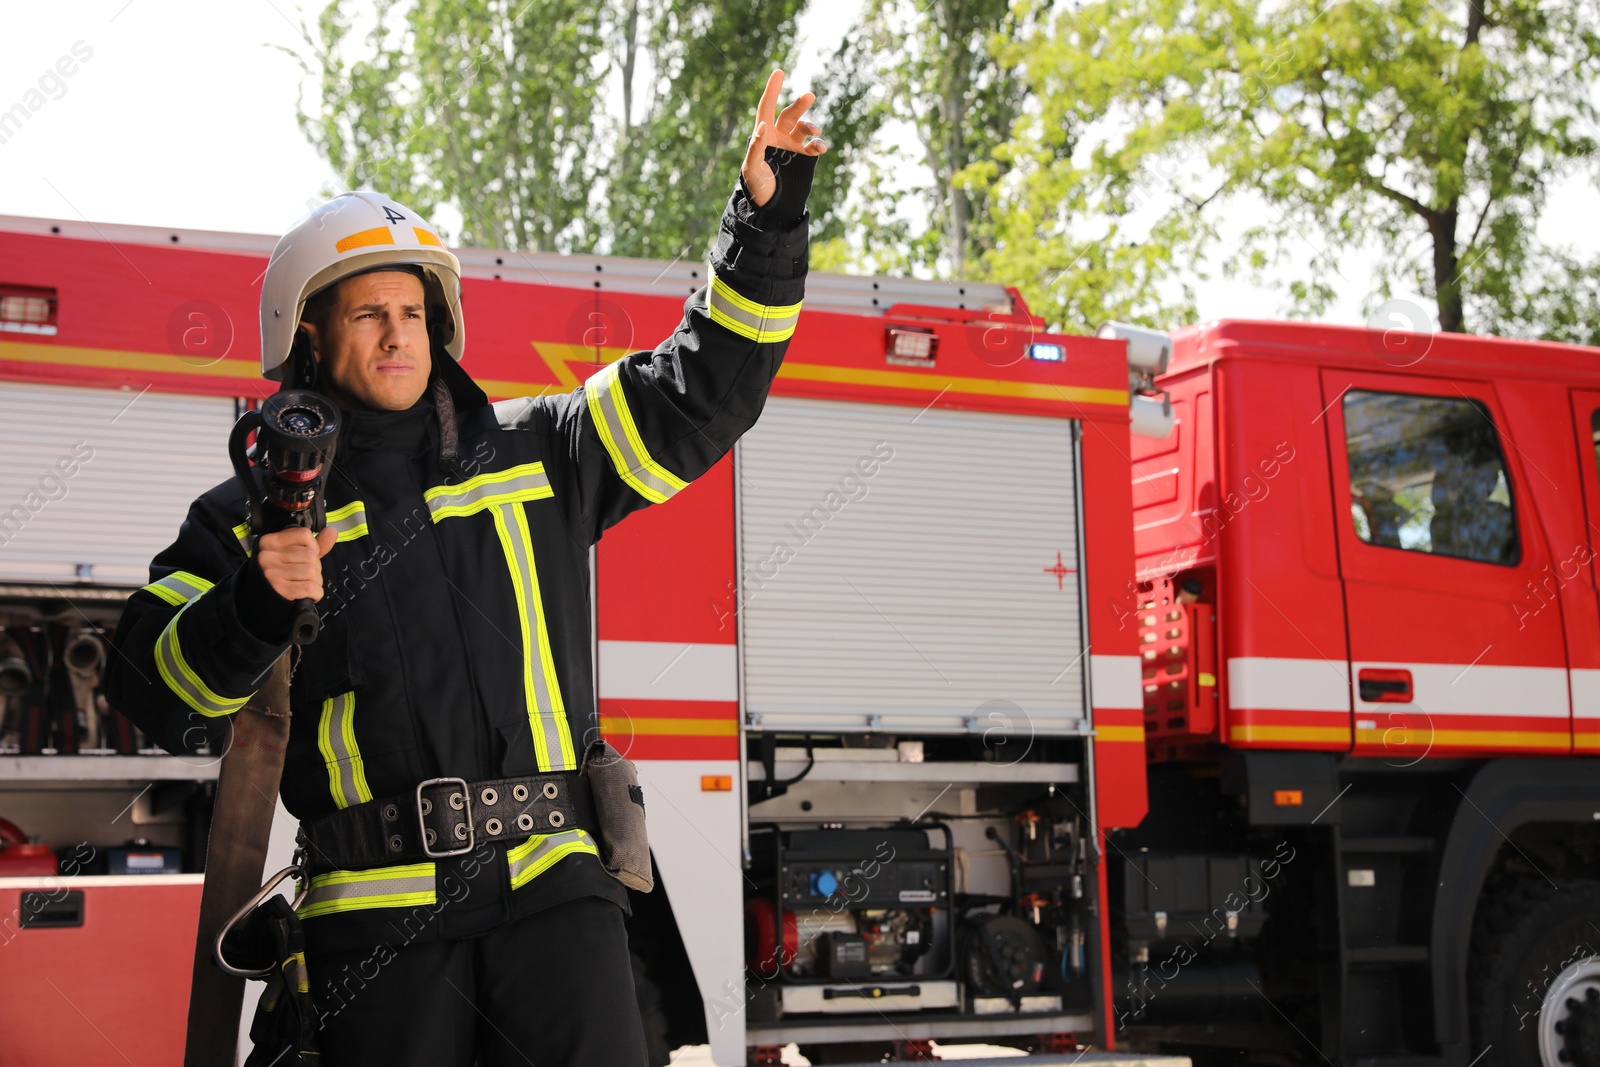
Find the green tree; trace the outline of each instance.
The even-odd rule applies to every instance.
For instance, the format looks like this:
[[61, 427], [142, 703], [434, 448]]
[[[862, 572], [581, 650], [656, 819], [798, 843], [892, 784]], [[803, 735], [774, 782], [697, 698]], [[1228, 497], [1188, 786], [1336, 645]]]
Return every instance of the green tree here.
[[[838, 86], [839, 115], [829, 114], [828, 132], [843, 129], [845, 151], [855, 153], [836, 167], [837, 180], [851, 184], [838, 188], [828, 205], [850, 238], [839, 232], [826, 233], [818, 253], [827, 265], [877, 272], [963, 276], [989, 246], [990, 232], [984, 224], [988, 190], [957, 179], [975, 161], [992, 159], [1022, 108], [1026, 85], [1016, 72], [1001, 66], [990, 51], [991, 37], [1009, 38], [1021, 32], [1005, 0], [868, 0], [859, 24], [849, 31], [821, 80], [825, 86]], [[906, 131], [915, 142], [909, 149], [892, 138]]]
[[[1594, 272], [1565, 249], [1540, 247], [1534, 229], [1551, 183], [1586, 166], [1595, 154], [1593, 83], [1600, 64], [1595, 0], [1287, 0], [1263, 6], [1248, 0], [1096, 0], [1057, 11], [1038, 9], [1045, 32], [992, 45], [1007, 66], [1024, 71], [1039, 106], [1010, 141], [962, 177], [992, 192], [998, 241], [985, 270], [1028, 280], [1048, 316], [1073, 325], [1115, 315], [1165, 325], [1191, 311], [1192, 294], [1161, 293], [1215, 250], [1228, 270], [1248, 270], [1258, 281], [1300, 254], [1310, 259], [1310, 273], [1287, 282], [1296, 308], [1319, 313], [1335, 295], [1338, 265], [1352, 250], [1381, 248], [1373, 297], [1406, 285], [1433, 296], [1441, 328], [1571, 333], [1580, 315], [1565, 297], [1594, 292]], [[1223, 250], [1207, 205], [1226, 202], [1257, 217], [1236, 244]], [[1083, 261], [1105, 272], [1087, 282], [1070, 277]]]
[[349, 187], [379, 186], [428, 213], [446, 203], [462, 215], [461, 243], [526, 250], [571, 251], [592, 249], [602, 234], [587, 212], [605, 166], [593, 151], [595, 129], [602, 120], [606, 41], [590, 5], [571, 0], [422, 0], [402, 5], [396, 0], [376, 0], [374, 24], [360, 56], [352, 59], [351, 20], [345, 4], [331, 3], [320, 14], [309, 64], [320, 76], [320, 109], [301, 116], [302, 129]]
[[[595, 252], [662, 258], [690, 255], [709, 245], [720, 208], [736, 182], [752, 114], [767, 72], [788, 58], [803, 0], [669, 0], [663, 7], [624, 0], [585, 4], [570, 0], [379, 0], [370, 8], [336, 0], [321, 11], [302, 62], [318, 83], [316, 106], [300, 111], [301, 128], [349, 187], [378, 186], [430, 213], [447, 204], [462, 216], [460, 243], [520, 250]], [[621, 115], [607, 112], [606, 93], [614, 78], [621, 88]], [[371, 12], [376, 25], [358, 40], [353, 28]]]
[[[816, 169], [808, 205], [811, 216], [812, 265], [817, 269], [836, 269], [847, 264], [850, 256], [846, 234], [861, 225], [850, 202], [850, 193], [877, 179], [872, 173], [874, 144], [889, 115], [872, 70], [870, 45], [862, 35], [847, 32], [810, 91], [816, 92], [816, 112], [829, 145], [826, 162]], [[868, 199], [857, 195], [858, 204]]]
[[[635, 33], [631, 49], [649, 48], [657, 83], [639, 123], [623, 115], [618, 157], [609, 179], [613, 254], [670, 260], [705, 249], [715, 235], [719, 210], [736, 182], [762, 85], [773, 66], [788, 70], [797, 18], [806, 0], [669, 0], [649, 30]], [[791, 100], [803, 88], [785, 84], [784, 102]], [[637, 26], [637, 6], [631, 4], [626, 22]], [[630, 94], [624, 110], [633, 107]]]

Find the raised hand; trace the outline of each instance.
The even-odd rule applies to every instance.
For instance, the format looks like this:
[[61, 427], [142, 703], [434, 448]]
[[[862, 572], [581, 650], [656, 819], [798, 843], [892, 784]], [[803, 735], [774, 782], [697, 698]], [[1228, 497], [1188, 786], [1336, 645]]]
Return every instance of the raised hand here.
[[815, 95], [809, 92], [802, 94], [779, 113], [777, 109], [785, 72], [776, 68], [770, 75], [762, 94], [755, 127], [750, 139], [740, 172], [756, 206], [763, 206], [772, 198], [777, 186], [776, 177], [765, 159], [766, 150], [769, 146], [809, 156], [818, 156], [827, 150], [827, 142], [820, 137], [821, 126], [802, 117], [815, 100]]

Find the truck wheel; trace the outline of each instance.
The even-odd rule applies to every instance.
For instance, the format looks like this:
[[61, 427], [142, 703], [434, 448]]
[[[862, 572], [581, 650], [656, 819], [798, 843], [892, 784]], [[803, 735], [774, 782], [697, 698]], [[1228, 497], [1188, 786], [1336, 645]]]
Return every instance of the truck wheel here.
[[1485, 1056], [1485, 1063], [1516, 1067], [1600, 1067], [1600, 881], [1563, 879], [1556, 882], [1526, 880], [1484, 905], [1476, 926], [1471, 980], [1476, 1053]]
[[630, 952], [636, 997], [643, 1025], [648, 1057], [649, 1067], [666, 1067], [670, 1062], [670, 1050], [667, 1037], [668, 1025], [659, 988], [648, 976], [643, 959], [635, 952]]

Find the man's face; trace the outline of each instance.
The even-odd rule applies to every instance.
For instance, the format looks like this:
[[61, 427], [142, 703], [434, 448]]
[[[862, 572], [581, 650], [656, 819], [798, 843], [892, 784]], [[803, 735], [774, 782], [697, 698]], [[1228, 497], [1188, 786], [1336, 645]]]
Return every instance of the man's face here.
[[311, 338], [313, 353], [319, 365], [323, 391], [338, 404], [351, 410], [403, 410], [412, 407], [427, 388], [431, 365], [429, 342], [424, 318], [425, 298], [422, 280], [404, 271], [383, 271], [346, 278], [337, 285], [332, 305], [321, 328], [311, 322], [301, 322]]

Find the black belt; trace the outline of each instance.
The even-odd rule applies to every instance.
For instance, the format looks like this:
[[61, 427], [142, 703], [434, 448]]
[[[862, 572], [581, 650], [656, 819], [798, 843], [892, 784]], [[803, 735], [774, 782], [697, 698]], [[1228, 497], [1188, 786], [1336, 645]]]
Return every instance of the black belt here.
[[412, 792], [347, 807], [301, 826], [301, 845], [306, 849], [308, 866], [315, 871], [358, 868], [462, 855], [485, 843], [524, 839], [534, 833], [550, 833], [579, 828], [598, 835], [589, 782], [581, 773], [574, 771], [473, 782], [457, 777], [433, 778], [420, 783]]

